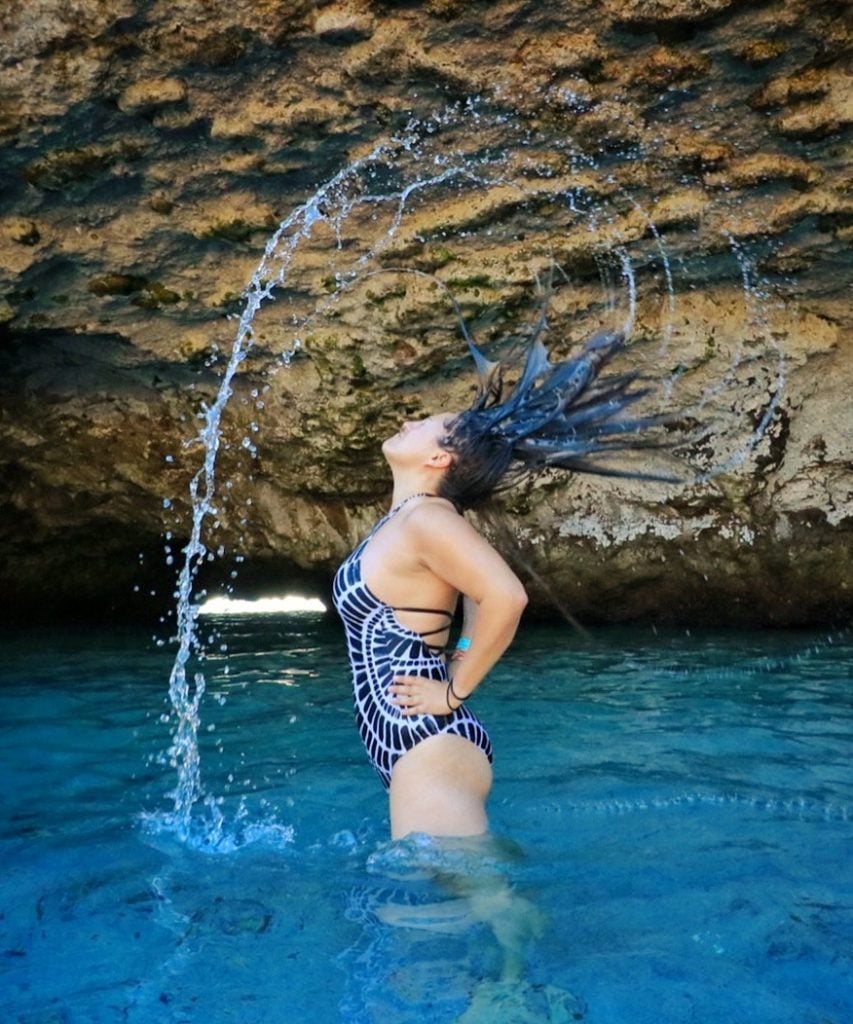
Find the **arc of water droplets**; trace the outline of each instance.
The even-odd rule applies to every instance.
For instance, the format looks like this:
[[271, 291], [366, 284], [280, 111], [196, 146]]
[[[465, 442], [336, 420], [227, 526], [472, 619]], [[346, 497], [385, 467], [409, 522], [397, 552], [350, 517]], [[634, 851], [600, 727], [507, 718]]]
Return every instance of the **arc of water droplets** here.
[[[169, 753], [178, 773], [171, 822], [179, 837], [187, 837], [192, 809], [202, 794], [197, 738], [200, 702], [206, 687], [203, 672], [194, 672], [192, 689], [188, 677], [188, 667], [196, 645], [194, 587], [197, 571], [208, 553], [204, 538], [206, 520], [215, 515], [216, 471], [222, 416], [232, 393], [232, 382], [253, 343], [252, 321], [260, 308], [284, 281], [299, 243], [311, 236], [314, 225], [321, 221], [333, 224], [339, 250], [343, 248], [343, 224], [354, 207], [373, 204], [380, 205], [396, 200], [396, 211], [382, 241], [355, 261], [346, 274], [336, 273], [337, 291], [315, 307], [315, 311], [301, 322], [302, 330], [326, 311], [358, 278], [365, 265], [386, 247], [399, 230], [410, 199], [418, 192], [462, 179], [470, 185], [508, 185], [525, 196], [541, 194], [543, 189], [528, 188], [501, 173], [507, 153], [482, 158], [472, 167], [462, 151], [433, 155], [432, 163], [438, 173], [410, 182], [392, 194], [347, 193], [348, 183], [359, 184], [359, 174], [380, 160], [404, 152], [420, 160], [419, 142], [459, 117], [459, 108], [452, 108], [429, 123], [409, 122], [401, 136], [377, 145], [370, 153], [343, 169], [281, 223], [268, 241], [262, 257], [243, 295], [246, 300], [230, 355], [213, 405], [203, 408], [204, 426], [196, 438], [204, 444], [204, 460], [188, 486], [192, 509], [191, 531], [177, 585], [177, 650], [169, 681], [169, 696], [177, 722]], [[629, 297], [623, 330], [629, 335], [636, 319], [637, 285], [632, 259], [624, 243], [617, 239], [613, 247]], [[743, 461], [767, 429], [778, 402], [785, 376], [780, 368], [777, 391], [746, 446], [722, 466], [709, 470], [700, 479], [707, 480]], [[672, 311], [673, 279], [667, 255], [656, 227], [652, 233], [663, 264]], [[298, 336], [277, 358], [278, 365], [287, 365], [302, 343]], [[747, 293], [752, 294], [745, 258], [732, 239], [732, 249], [740, 264]], [[569, 209], [577, 214], [577, 188], [571, 188], [565, 196]], [[475, 104], [468, 101], [463, 114], [481, 120]], [[573, 165], [595, 163], [572, 150]], [[588, 228], [594, 231], [598, 216], [595, 210], [588, 212]], [[505, 124], [509, 115], [491, 117], [490, 125]], [[608, 308], [615, 307], [609, 292]], [[518, 144], [528, 144], [527, 135]]]
[[[181, 841], [189, 837], [192, 809], [203, 793], [197, 739], [200, 703], [205, 689], [204, 672], [194, 672], [192, 689], [188, 677], [188, 665], [196, 644], [195, 625], [198, 612], [193, 588], [198, 571], [207, 554], [203, 531], [208, 518], [215, 514], [216, 472], [222, 415], [233, 391], [232, 382], [253, 343], [252, 322], [263, 303], [274, 298], [274, 289], [282, 284], [299, 241], [309, 238], [316, 222], [327, 219], [322, 205], [341, 190], [344, 183], [385, 154], [401, 146], [410, 151], [418, 139], [412, 132], [416, 126], [410, 122], [407, 135], [376, 146], [369, 154], [345, 168], [281, 223], [271, 238], [244, 294], [246, 300], [232, 349], [213, 405], [203, 408], [204, 426], [195, 439], [203, 443], [204, 461], [189, 483], [192, 523], [176, 590], [176, 636], [178, 647], [170, 674], [168, 692], [176, 722], [169, 751], [170, 760], [177, 773], [170, 824]], [[459, 176], [475, 177], [468, 168], [451, 166], [436, 176], [411, 183], [401, 192], [394, 221], [385, 238], [390, 239], [399, 227], [408, 198], [418, 190], [437, 185]], [[386, 196], [363, 196], [341, 204], [334, 222], [340, 248], [340, 227], [355, 203], [387, 202]], [[279, 357], [286, 365], [302, 343], [296, 337], [290, 349]], [[215, 803], [211, 802], [215, 828], [222, 830]], [[357, 268], [376, 255], [379, 247], [360, 258]], [[273, 259], [280, 265], [273, 276], [268, 276]]]
[[[206, 519], [215, 514], [216, 466], [220, 443], [221, 418], [232, 392], [232, 381], [253, 342], [251, 323], [263, 303], [272, 298], [274, 287], [282, 281], [287, 269], [287, 254], [292, 254], [299, 241], [310, 236], [313, 226], [322, 216], [319, 207], [325, 197], [360, 165], [345, 169], [281, 224], [268, 242], [263, 256], [245, 293], [246, 301], [230, 356], [213, 405], [203, 409], [204, 425], [198, 436], [204, 447], [204, 461], [189, 484], [192, 520], [189, 540], [183, 551], [184, 558], [176, 588], [177, 649], [169, 680], [169, 698], [177, 720], [169, 753], [178, 774], [175, 790], [170, 794], [174, 800], [171, 822], [181, 840], [188, 837], [192, 808], [202, 794], [199, 754], [196, 740], [199, 721], [199, 707], [205, 686], [204, 673], [194, 673], [192, 693], [186, 670], [196, 641], [195, 626], [197, 607], [194, 603], [194, 583], [199, 568], [208, 551], [203, 539]], [[274, 256], [282, 265], [272, 280], [264, 277]], [[294, 225], [300, 226], [289, 238], [284, 251], [279, 251], [281, 240]], [[375, 159], [382, 147], [377, 147], [363, 162]]]
[[[787, 360], [784, 352], [774, 339], [773, 344], [776, 354], [775, 379], [766, 405], [761, 416], [750, 434], [728, 458], [697, 475], [694, 482], [698, 484], [706, 483], [742, 465], [764, 437], [781, 402], [787, 380]], [[754, 269], [752, 262], [734, 236], [727, 232], [723, 232], [740, 270], [742, 286], [750, 312], [750, 323], [758, 328], [766, 324], [763, 312], [756, 303], [757, 289], [753, 281]], [[744, 339], [741, 335], [734, 353], [731, 357], [728, 370], [721, 377], [718, 382], [705, 390], [693, 411], [698, 414], [717, 396], [724, 393], [734, 375], [743, 364]], [[669, 383], [667, 397], [675, 384], [677, 375], [673, 375]], [[665, 267], [670, 282], [668, 262]], [[653, 232], [657, 238], [657, 230], [653, 228]]]

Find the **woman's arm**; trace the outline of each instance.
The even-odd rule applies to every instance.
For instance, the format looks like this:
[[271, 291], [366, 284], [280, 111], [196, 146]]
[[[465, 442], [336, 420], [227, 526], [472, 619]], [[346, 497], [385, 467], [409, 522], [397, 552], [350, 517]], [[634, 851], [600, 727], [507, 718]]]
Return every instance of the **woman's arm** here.
[[447, 713], [470, 695], [499, 659], [514, 637], [527, 597], [523, 585], [496, 551], [461, 517], [451, 510], [433, 507], [414, 509], [406, 524], [412, 546], [424, 567], [468, 597], [476, 609], [470, 647], [464, 657], [451, 664], [452, 694], [445, 685], [422, 677], [397, 676], [390, 690], [393, 699], [406, 715], [427, 713], [438, 714]]
[[465, 646], [456, 648], [451, 656], [452, 660], [457, 660], [462, 657], [470, 645], [470, 640], [475, 628], [477, 605], [467, 594], [463, 594], [463, 617], [461, 634], [459, 640], [465, 640]]

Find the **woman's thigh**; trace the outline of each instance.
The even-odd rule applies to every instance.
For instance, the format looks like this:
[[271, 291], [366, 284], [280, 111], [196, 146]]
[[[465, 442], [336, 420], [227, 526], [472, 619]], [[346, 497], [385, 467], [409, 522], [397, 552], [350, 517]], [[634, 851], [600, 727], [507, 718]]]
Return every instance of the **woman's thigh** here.
[[389, 794], [392, 838], [400, 838], [412, 832], [420, 832], [438, 836], [462, 836], [482, 834], [488, 830], [485, 803], [491, 787], [492, 773], [488, 759], [482, 750], [462, 736], [443, 734], [425, 739], [403, 755], [394, 766]]

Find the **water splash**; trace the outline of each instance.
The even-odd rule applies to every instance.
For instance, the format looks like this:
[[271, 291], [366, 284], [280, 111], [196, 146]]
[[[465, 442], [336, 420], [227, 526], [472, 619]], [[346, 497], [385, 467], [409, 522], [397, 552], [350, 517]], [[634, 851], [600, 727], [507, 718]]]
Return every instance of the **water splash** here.
[[174, 815], [154, 812], [144, 812], [140, 817], [143, 828], [150, 837], [164, 836], [168, 839], [172, 837], [200, 852], [213, 855], [230, 854], [248, 847], [258, 847], [282, 851], [291, 846], [295, 839], [295, 831], [292, 826], [278, 821], [275, 814], [269, 814], [262, 820], [253, 820], [244, 800], [240, 802], [232, 820], [227, 820], [220, 807], [221, 800], [209, 795], [202, 799], [203, 813], [192, 815], [188, 812], [186, 820], [176, 824]]
[[[559, 267], [563, 283], [552, 295], [551, 328], [565, 350], [602, 325], [634, 332], [642, 302], [663, 294], [666, 312], [655, 338], [636, 338], [628, 356], [659, 384], [657, 397], [699, 417], [725, 410], [726, 418], [715, 423], [714, 445], [693, 453], [706, 460], [698, 479], [705, 482], [746, 460], [763, 438], [774, 416], [785, 381], [784, 359], [775, 342], [731, 353], [678, 350], [677, 265], [701, 277], [694, 237], [673, 244], [646, 211], [651, 200], [620, 181], [620, 171], [636, 162], [637, 152], [601, 156], [587, 153], [570, 138], [531, 125], [522, 118], [471, 99], [426, 121], [410, 121], [398, 135], [382, 142], [348, 165], [283, 220], [270, 239], [243, 295], [244, 306], [216, 396], [201, 410], [202, 429], [185, 447], [204, 450], [202, 463], [189, 484], [191, 521], [176, 590], [176, 652], [168, 684], [173, 734], [168, 757], [177, 774], [172, 809], [160, 820], [182, 840], [220, 847], [228, 830], [215, 799], [204, 791], [197, 739], [205, 685], [203, 644], [197, 635], [199, 568], [225, 553], [223, 544], [213, 549], [209, 533], [219, 525], [217, 474], [224, 413], [241, 370], [268, 381], [305, 347], [320, 347], [331, 319], [337, 331], [371, 299], [365, 285], [379, 276], [419, 274], [438, 282], [446, 304], [442, 324], [425, 332], [429, 345], [451, 364], [461, 356], [456, 337], [450, 337], [454, 311], [464, 330], [489, 330], [498, 349], [513, 332], [493, 323], [471, 294], [491, 283], [470, 270], [482, 268], [484, 251], [503, 253], [501, 288], [514, 294], [517, 306], [534, 309], [533, 282], [550, 268]], [[772, 356], [770, 398], [747, 434], [735, 410], [752, 411], [756, 399], [754, 382], [740, 371]], [[763, 318], [762, 298], [754, 287], [746, 250], [732, 238], [727, 248], [757, 322]], [[390, 285], [375, 302], [378, 320], [404, 314], [411, 297]], [[713, 356], [724, 363], [712, 386], [694, 384], [695, 372]], [[248, 436], [240, 443], [249, 454], [257, 453], [256, 443]], [[201, 802], [208, 811], [198, 824], [192, 814]], [[525, 331], [523, 315], [513, 325]]]

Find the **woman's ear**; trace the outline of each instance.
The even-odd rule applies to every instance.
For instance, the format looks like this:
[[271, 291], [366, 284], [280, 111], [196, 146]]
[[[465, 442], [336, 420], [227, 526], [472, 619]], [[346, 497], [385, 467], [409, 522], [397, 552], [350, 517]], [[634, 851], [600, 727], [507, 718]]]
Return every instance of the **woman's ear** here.
[[451, 465], [453, 457], [451, 453], [443, 449], [437, 449], [425, 460], [425, 464], [431, 468], [446, 469]]

